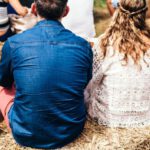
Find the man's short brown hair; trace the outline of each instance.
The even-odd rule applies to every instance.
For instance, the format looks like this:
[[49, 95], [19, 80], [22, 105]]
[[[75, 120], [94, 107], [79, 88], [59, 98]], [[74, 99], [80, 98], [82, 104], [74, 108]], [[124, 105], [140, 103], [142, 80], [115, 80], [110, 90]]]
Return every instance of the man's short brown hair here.
[[56, 20], [60, 19], [60, 18], [62, 15], [65, 7], [68, 1], [69, 0], [35, 0], [36, 7], [37, 9], [37, 13], [42, 17], [48, 20]]

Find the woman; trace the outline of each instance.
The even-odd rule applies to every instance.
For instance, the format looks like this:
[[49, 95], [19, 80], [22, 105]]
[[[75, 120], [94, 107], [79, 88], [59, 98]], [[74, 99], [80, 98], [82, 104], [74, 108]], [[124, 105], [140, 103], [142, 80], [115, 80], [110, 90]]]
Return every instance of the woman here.
[[147, 26], [145, 22], [147, 7], [145, 0], [120, 0], [120, 4], [113, 17], [112, 23], [104, 34], [100, 36], [97, 42], [94, 47], [94, 56], [93, 77], [88, 86], [85, 92], [85, 95], [88, 108], [88, 112], [91, 118], [95, 120], [100, 124], [112, 127], [138, 127], [143, 126], [150, 125], [150, 67], [149, 69], [150, 61], [150, 30]]

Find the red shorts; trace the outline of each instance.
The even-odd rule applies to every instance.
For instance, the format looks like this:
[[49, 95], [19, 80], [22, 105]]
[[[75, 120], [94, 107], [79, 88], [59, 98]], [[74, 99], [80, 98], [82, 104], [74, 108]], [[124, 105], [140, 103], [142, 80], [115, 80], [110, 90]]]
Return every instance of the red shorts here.
[[5, 121], [8, 128], [10, 129], [8, 115], [8, 113], [10, 109], [14, 102], [15, 93], [15, 89], [13, 86], [12, 89], [7, 89], [0, 86], [0, 109]]

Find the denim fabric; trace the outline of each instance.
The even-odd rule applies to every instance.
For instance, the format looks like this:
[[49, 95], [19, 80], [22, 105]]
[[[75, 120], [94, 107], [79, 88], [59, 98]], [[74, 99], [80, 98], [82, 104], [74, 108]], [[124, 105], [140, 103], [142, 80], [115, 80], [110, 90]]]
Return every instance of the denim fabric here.
[[86, 117], [86, 109], [84, 103], [84, 97], [83, 92], [92, 75], [92, 53], [90, 45], [82, 38], [78, 37], [68, 30], [65, 29], [60, 22], [54, 21], [47, 21], [45, 20], [40, 22], [33, 28], [23, 33], [10, 38], [5, 44], [2, 51], [2, 60], [0, 64], [0, 85], [6, 87], [11, 87], [13, 83], [15, 83], [16, 89], [16, 93], [14, 103], [9, 113], [10, 126], [11, 126], [13, 135], [18, 144], [36, 148], [43, 148], [48, 149], [61, 147], [75, 139], [80, 134], [83, 129]]

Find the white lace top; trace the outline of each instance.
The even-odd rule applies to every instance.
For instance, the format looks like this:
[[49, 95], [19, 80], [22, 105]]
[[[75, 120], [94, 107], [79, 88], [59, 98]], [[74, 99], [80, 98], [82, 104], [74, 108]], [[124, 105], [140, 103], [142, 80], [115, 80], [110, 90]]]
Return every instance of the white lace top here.
[[[150, 69], [142, 59], [141, 62], [142, 69], [141, 70], [136, 66], [130, 58], [128, 65], [124, 66], [121, 61], [122, 55], [116, 52], [113, 56], [113, 49], [110, 45], [108, 48], [108, 53], [107, 57], [103, 60], [101, 60], [101, 50], [99, 45], [100, 37], [93, 48], [94, 57], [93, 70], [93, 77], [86, 89], [85, 93], [85, 97], [88, 108], [88, 112], [91, 117], [96, 120], [100, 124], [109, 126], [114, 127], [136, 127], [150, 125]], [[150, 58], [145, 55], [144, 59], [150, 64]]]

